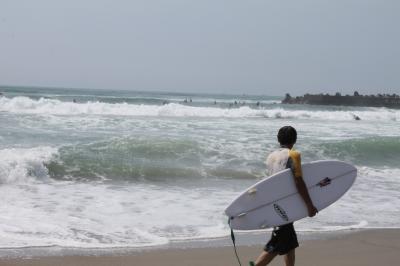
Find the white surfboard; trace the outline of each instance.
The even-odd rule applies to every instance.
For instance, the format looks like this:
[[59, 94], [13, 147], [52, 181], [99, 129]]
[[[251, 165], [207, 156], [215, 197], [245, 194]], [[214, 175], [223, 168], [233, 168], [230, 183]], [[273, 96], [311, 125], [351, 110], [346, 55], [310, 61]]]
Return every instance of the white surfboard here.
[[[295, 185], [292, 173], [290, 169], [286, 169], [256, 183], [241, 194], [226, 208], [225, 213], [230, 219], [231, 228], [238, 230], [257, 230], [286, 224], [303, 218], [308, 216], [308, 212], [306, 206]], [[353, 166], [345, 162], [328, 160], [302, 164], [303, 178], [314, 205], [319, 211], [330, 205], [344, 195], [354, 182], [357, 174], [357, 169]]]

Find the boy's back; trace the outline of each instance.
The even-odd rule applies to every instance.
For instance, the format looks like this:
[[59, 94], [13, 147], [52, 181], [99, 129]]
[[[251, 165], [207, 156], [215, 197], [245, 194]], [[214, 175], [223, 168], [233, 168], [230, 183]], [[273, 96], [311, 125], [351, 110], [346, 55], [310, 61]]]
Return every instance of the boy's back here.
[[298, 151], [284, 147], [281, 148], [270, 153], [266, 160], [267, 171], [269, 176], [274, 174], [285, 169], [290, 168], [294, 176], [297, 177], [302, 176], [301, 165], [300, 153]]

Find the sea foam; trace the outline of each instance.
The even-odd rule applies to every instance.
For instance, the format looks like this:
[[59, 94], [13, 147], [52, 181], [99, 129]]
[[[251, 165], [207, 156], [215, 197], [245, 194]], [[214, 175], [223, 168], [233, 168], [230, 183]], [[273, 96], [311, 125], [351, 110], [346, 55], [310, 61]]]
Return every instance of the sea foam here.
[[34, 148], [14, 148], [4, 149], [0, 150], [0, 182], [4, 184], [23, 182], [43, 179], [48, 177], [48, 170], [44, 163], [50, 161], [54, 154], [56, 154], [57, 150], [56, 148], [48, 147], [36, 147]]
[[400, 111], [383, 108], [365, 108], [361, 110], [354, 111], [344, 110], [335, 111], [321, 110], [294, 110], [286, 108], [282, 105], [268, 109], [258, 108], [252, 108], [248, 106], [242, 106], [237, 108], [203, 107], [192, 106], [175, 103], [171, 103], [163, 105], [134, 104], [122, 103], [87, 102], [81, 103], [66, 102], [54, 99], [41, 98], [37, 100], [26, 97], [13, 97], [15, 98], [0, 97], [0, 111], [21, 114], [38, 114], [61, 115], [105, 115], [128, 116], [172, 117], [221, 117], [232, 118], [253, 117], [283, 119], [308, 119], [331, 120], [353, 120], [356, 114], [361, 120], [376, 121], [400, 121]]

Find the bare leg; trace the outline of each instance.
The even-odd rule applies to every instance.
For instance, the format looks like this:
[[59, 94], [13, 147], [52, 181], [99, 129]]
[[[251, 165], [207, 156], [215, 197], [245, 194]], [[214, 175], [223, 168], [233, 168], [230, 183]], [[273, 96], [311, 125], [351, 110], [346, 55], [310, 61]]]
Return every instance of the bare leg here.
[[263, 251], [257, 259], [255, 263], [256, 266], [264, 266], [268, 264], [274, 259], [277, 254], [278, 253], [269, 253], [265, 251]]
[[286, 255], [285, 253], [284, 257], [285, 265], [288, 266], [294, 266], [295, 264], [295, 249], [290, 250]]

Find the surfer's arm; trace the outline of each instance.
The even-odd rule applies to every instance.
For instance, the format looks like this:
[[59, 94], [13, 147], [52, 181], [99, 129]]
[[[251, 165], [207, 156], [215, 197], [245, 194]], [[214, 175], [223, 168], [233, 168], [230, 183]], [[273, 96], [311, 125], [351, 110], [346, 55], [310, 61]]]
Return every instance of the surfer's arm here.
[[302, 177], [295, 177], [295, 182], [297, 189], [299, 192], [299, 193], [306, 204], [308, 211], [309, 216], [311, 217], [315, 216], [315, 215], [318, 211], [313, 204], [313, 203], [310, 197], [306, 186], [304, 181]]
[[308, 210], [308, 213], [310, 217], [314, 216], [318, 212], [313, 203], [308, 192], [307, 188], [302, 176], [301, 161], [301, 157], [299, 152], [291, 150], [290, 153], [290, 168], [292, 171], [294, 177], [294, 181], [297, 189], [302, 198], [306, 205]]

